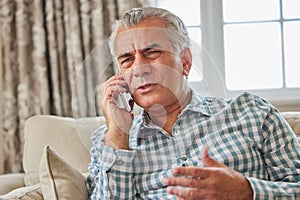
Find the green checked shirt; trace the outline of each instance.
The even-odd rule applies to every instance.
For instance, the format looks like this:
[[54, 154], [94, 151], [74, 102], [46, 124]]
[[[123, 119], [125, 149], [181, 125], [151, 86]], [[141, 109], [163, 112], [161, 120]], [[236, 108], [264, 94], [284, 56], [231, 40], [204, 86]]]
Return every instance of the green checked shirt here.
[[172, 129], [173, 138], [162, 129], [154, 124], [145, 112], [135, 118], [130, 133], [130, 150], [115, 150], [104, 145], [104, 138], [107, 128], [106, 126], [99, 128], [92, 136], [93, 146], [91, 150], [91, 161], [89, 165], [89, 174], [87, 181], [91, 200], [113, 199], [176, 199], [175, 196], [169, 195], [166, 191], [166, 187], [163, 183], [163, 178], [172, 176], [171, 169], [180, 166], [203, 166], [200, 153], [204, 145], [208, 146], [210, 156], [219, 162], [224, 164], [241, 173], [248, 179], [254, 192], [254, 199], [300, 199], [300, 148], [298, 140], [278, 110], [261, 98], [252, 94], [244, 93], [234, 99], [228, 100], [213, 98], [203, 98], [194, 91], [189, 105], [182, 111]]

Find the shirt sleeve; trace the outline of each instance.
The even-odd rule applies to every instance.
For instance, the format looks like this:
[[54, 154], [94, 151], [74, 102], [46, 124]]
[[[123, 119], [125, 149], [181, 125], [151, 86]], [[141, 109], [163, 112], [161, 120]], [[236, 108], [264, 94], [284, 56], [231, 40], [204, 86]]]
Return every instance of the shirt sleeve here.
[[300, 146], [297, 138], [286, 121], [276, 108], [272, 106], [267, 102], [261, 99], [257, 99], [258, 107], [262, 108], [262, 114], [265, 110], [265, 119], [262, 128], [262, 134], [266, 135], [263, 147], [261, 150], [265, 160], [265, 166], [269, 176], [269, 180], [263, 180], [247, 177], [254, 191], [254, 199], [300, 199]]
[[135, 199], [135, 189], [134, 185], [132, 168], [132, 163], [135, 153], [134, 151], [126, 150], [114, 150], [104, 144], [104, 137], [107, 130], [107, 126], [99, 128], [93, 135], [92, 140], [93, 144], [90, 153], [91, 157], [91, 161], [88, 167], [89, 169], [89, 175], [87, 179], [87, 182], [90, 195], [90, 199]]

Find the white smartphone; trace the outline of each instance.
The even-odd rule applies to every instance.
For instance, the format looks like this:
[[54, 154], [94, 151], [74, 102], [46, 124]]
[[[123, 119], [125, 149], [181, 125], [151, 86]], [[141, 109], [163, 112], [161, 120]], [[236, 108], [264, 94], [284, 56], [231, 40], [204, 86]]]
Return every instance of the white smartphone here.
[[128, 92], [124, 92], [126, 93], [119, 93], [118, 104], [116, 105], [120, 108], [124, 108], [127, 112], [132, 112], [132, 109], [129, 102], [131, 101], [129, 100], [132, 100], [131, 94]]

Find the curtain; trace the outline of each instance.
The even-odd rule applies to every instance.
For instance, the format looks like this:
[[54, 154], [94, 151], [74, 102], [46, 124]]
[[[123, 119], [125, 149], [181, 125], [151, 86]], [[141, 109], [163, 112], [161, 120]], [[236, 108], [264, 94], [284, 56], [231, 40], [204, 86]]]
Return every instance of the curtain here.
[[136, 0], [127, 1], [121, 0], [1, 0], [0, 5], [1, 41], [1, 60], [3, 96], [2, 102], [3, 142], [4, 160], [4, 173], [22, 172], [22, 154], [24, 142], [24, 125], [27, 118], [39, 114], [48, 114], [61, 116], [82, 117], [101, 115], [101, 111], [99, 107], [99, 83], [115, 73], [114, 62], [110, 57], [106, 41], [111, 31], [111, 25], [124, 11], [134, 7], [141, 7], [143, 2]]

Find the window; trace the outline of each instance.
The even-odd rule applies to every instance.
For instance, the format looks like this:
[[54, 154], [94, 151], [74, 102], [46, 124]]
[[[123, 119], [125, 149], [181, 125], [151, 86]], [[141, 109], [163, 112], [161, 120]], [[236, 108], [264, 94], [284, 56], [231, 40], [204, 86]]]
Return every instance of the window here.
[[271, 89], [295, 87], [300, 87], [300, 79], [295, 74], [300, 72], [300, 61], [295, 54], [299, 48], [300, 39], [296, 35], [300, 30], [300, 16], [293, 8], [300, 8], [300, 1], [288, 0], [278, 1], [280, 0], [245, 0], [241, 1], [231, 0], [223, 0], [225, 56], [226, 84], [228, 88], [232, 90], [253, 89]]
[[177, 0], [152, 0], [149, 5], [165, 8], [172, 11], [176, 14], [181, 17], [188, 27], [192, 39], [198, 42], [203, 47], [201, 50], [201, 64], [198, 66], [205, 66], [196, 70], [199, 74], [190, 79], [192, 86], [205, 95], [209, 95], [226, 97], [232, 97], [238, 94], [242, 91], [247, 90], [258, 94], [274, 102], [284, 101], [295, 102], [299, 103], [300, 97], [300, 58], [299, 54], [300, 50], [300, 0], [218, 0], [214, 1], [208, 0], [191, 0], [187, 1]]

